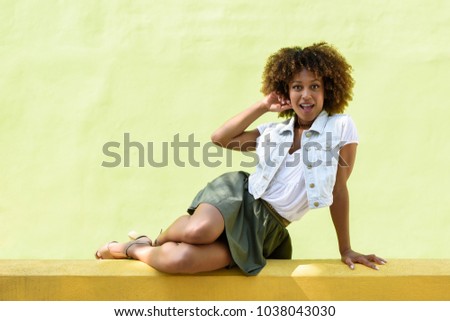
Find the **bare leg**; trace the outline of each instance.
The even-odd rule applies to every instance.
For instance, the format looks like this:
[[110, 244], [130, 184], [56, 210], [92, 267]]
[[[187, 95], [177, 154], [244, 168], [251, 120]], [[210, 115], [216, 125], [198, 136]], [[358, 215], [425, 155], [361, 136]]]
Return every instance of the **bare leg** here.
[[143, 246], [134, 246], [129, 252], [131, 257], [141, 261], [149, 265], [162, 272], [171, 273], [188, 273], [188, 274], [208, 271], [212, 271], [226, 267], [231, 263], [231, 255], [227, 245], [222, 242], [217, 241], [210, 244], [204, 245], [195, 245], [184, 243], [167, 242], [162, 245], [157, 247]]
[[149, 244], [141, 243], [136, 243], [132, 246], [128, 248], [129, 243], [109, 243], [107, 251], [103, 251], [103, 255], [110, 259], [121, 259], [126, 258], [124, 251], [128, 246], [127, 253], [129, 257], [143, 262], [162, 272], [171, 273], [195, 273], [216, 270], [228, 266], [232, 260], [228, 247], [224, 242], [216, 241], [212, 243], [204, 245], [194, 245], [185, 243], [167, 242], [162, 245], [157, 247], [153, 247]]
[[193, 215], [186, 215], [182, 216], [169, 226], [169, 228], [160, 234], [155, 242], [155, 245], [161, 245], [167, 242], [181, 242], [191, 244], [209, 244], [215, 241], [221, 235], [224, 230], [224, 221], [222, 216], [218, 209], [210, 204], [203, 203], [198, 206]]
[[224, 223], [222, 215], [214, 206], [207, 204], [200, 204], [192, 216], [186, 215], [179, 218], [165, 231], [158, 238], [158, 243], [151, 246], [151, 242], [144, 243], [138, 242], [129, 247], [129, 243], [110, 243], [101, 248], [99, 258], [113, 258], [121, 259], [126, 258], [125, 252], [126, 248], [128, 256], [134, 259], [139, 260], [151, 266], [160, 271], [170, 273], [193, 273], [216, 270], [228, 266], [232, 260], [228, 245], [224, 242], [217, 240], [224, 230]]

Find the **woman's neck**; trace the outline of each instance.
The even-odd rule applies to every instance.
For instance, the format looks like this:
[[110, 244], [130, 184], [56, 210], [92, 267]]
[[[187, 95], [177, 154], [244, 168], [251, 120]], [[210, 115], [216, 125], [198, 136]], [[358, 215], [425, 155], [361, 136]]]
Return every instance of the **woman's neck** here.
[[301, 120], [297, 115], [296, 120], [296, 125], [294, 125], [298, 128], [305, 129], [309, 129], [312, 125], [314, 121], [309, 121], [309, 122]]

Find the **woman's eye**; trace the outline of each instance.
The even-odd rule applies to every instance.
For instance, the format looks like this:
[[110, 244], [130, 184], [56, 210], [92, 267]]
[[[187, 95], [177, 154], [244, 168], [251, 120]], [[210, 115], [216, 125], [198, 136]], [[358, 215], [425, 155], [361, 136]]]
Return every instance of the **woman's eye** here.
[[294, 85], [292, 88], [295, 90], [301, 90], [301, 87], [298, 85]]
[[313, 88], [311, 89], [317, 90], [320, 86], [321, 85], [315, 84], [311, 86]]

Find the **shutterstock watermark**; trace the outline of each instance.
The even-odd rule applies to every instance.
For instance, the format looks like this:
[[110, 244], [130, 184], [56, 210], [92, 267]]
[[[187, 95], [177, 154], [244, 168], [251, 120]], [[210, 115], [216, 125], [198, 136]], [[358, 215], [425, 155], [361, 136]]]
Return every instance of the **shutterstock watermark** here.
[[[130, 133], [124, 133], [123, 142], [111, 141], [104, 144], [102, 150], [104, 155], [110, 159], [102, 161], [101, 166], [109, 168], [134, 166], [143, 167], [147, 166], [159, 168], [169, 166], [171, 161], [176, 167], [184, 167], [188, 165], [192, 167], [204, 166], [213, 168], [224, 165], [228, 167], [233, 167], [233, 150], [218, 146], [211, 142], [203, 143], [196, 140], [194, 134], [187, 135], [187, 139], [181, 139], [179, 134], [175, 134], [170, 142], [165, 141], [159, 142], [150, 141], [143, 143], [131, 140]], [[333, 161], [340, 159], [339, 150], [344, 142], [340, 142], [332, 148], [332, 133], [326, 133], [326, 141], [324, 145], [316, 141], [311, 141], [304, 144], [301, 151], [293, 154], [286, 162], [286, 167], [295, 167], [302, 162], [309, 167], [316, 167], [322, 165], [331, 166]], [[240, 161], [239, 166], [245, 168], [252, 168], [258, 164], [260, 157], [264, 157], [265, 164], [270, 167], [276, 166], [278, 159], [288, 153], [292, 143], [285, 142], [280, 144], [270, 141], [267, 135], [261, 143], [261, 153], [247, 152], [242, 154], [249, 159]]]
[[[109, 157], [109, 161], [103, 161], [101, 166], [112, 168], [121, 166], [126, 167], [130, 167], [135, 163], [139, 167], [143, 167], [147, 166], [159, 168], [169, 166], [171, 161], [176, 167], [185, 167], [188, 165], [192, 167], [200, 167], [201, 165], [212, 168], [221, 166], [225, 164], [228, 168], [233, 165], [233, 151], [216, 145], [212, 142], [202, 143], [196, 140], [194, 134], [188, 135], [187, 139], [180, 138], [180, 134], [175, 134], [170, 142], [165, 141], [159, 142], [150, 141], [143, 143], [131, 140], [130, 133], [124, 133], [123, 138], [123, 143], [115, 141], [111, 141], [104, 144], [102, 149], [105, 156]], [[255, 167], [258, 159], [256, 154], [252, 153], [245, 153], [249, 160], [240, 162], [240, 166], [245, 167]], [[131, 157], [138, 153], [137, 157]]]

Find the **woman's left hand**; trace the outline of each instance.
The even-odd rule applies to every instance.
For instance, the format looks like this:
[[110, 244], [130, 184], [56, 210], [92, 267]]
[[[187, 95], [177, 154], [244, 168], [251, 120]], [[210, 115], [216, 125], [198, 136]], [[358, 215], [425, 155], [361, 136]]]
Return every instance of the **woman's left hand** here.
[[377, 265], [377, 264], [382, 265], [386, 264], [388, 262], [387, 261], [373, 254], [369, 255], [365, 255], [361, 254], [350, 249], [341, 254], [341, 258], [342, 262], [349, 266], [352, 269], [354, 269], [355, 262], [366, 266], [373, 269], [377, 270], [379, 269]]

